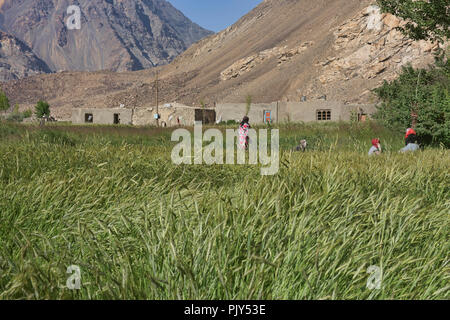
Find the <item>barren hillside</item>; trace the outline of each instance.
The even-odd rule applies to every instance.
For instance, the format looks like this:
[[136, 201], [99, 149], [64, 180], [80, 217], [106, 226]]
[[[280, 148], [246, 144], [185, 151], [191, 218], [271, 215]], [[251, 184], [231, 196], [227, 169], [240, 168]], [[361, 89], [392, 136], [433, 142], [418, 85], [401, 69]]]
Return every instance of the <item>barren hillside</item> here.
[[372, 7], [373, 1], [345, 0], [266, 0], [234, 25], [219, 33], [198, 42], [168, 65], [157, 69], [122, 73], [64, 73], [34, 77], [7, 83], [5, 87], [12, 100], [25, 106], [40, 98], [49, 100], [56, 115], [62, 118], [69, 116], [70, 107], [117, 107], [121, 102], [127, 107], [141, 107], [154, 105], [154, 78], [156, 70], [160, 71], [160, 89], [162, 102], [176, 101], [189, 104], [198, 103], [202, 99], [208, 103], [245, 101], [246, 95], [252, 95], [254, 102], [287, 101], [298, 101], [304, 97], [310, 100], [326, 95], [327, 99], [348, 102], [370, 102], [374, 98], [369, 91], [386, 79], [394, 79], [402, 66], [410, 62], [417, 66], [425, 66], [433, 61], [433, 52], [436, 48], [425, 42], [411, 42], [394, 29], [401, 22], [392, 16], [380, 14], [376, 7]]

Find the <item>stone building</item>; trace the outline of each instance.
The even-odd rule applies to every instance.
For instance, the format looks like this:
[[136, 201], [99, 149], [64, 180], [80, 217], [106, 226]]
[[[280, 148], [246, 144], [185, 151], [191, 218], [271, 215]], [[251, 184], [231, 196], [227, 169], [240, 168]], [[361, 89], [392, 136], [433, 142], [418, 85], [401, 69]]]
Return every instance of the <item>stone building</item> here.
[[103, 125], [116, 124], [124, 124], [131, 125], [133, 117], [133, 109], [119, 108], [104, 109], [96, 108], [73, 108], [72, 111], [72, 124], [99, 124]]
[[155, 116], [156, 114], [156, 107], [127, 109], [129, 108], [76, 108], [72, 110], [72, 124], [96, 124], [107, 125], [120, 124], [142, 126], [154, 126], [158, 125], [163, 127], [184, 126], [193, 126], [195, 121], [201, 121], [206, 124], [215, 122], [216, 118], [215, 109], [191, 107], [176, 103], [171, 103], [158, 107], [159, 118], [157, 123]]
[[[337, 102], [322, 100], [315, 101], [293, 102], [279, 102], [252, 104], [248, 114], [251, 123], [258, 124], [269, 122], [275, 123], [280, 122], [304, 122], [327, 121], [349, 121], [353, 119], [363, 121], [370, 117], [376, 110], [376, 105], [372, 104], [354, 104], [350, 105]], [[247, 110], [246, 103], [222, 103], [216, 105], [216, 111], [217, 121], [225, 121], [233, 120], [237, 122], [241, 121]]]
[[[346, 104], [338, 102], [321, 100], [314, 101], [258, 103], [252, 104], [249, 111], [250, 122], [256, 124], [284, 122], [349, 121], [353, 119], [363, 121], [369, 118], [376, 110], [376, 104]], [[199, 121], [205, 124], [233, 120], [239, 123], [247, 111], [247, 105], [243, 103], [218, 103], [215, 108], [204, 108], [192, 107], [176, 103], [162, 105], [158, 108], [159, 118], [158, 123], [160, 127], [190, 126]], [[93, 108], [85, 109], [77, 108], [72, 110], [72, 124], [98, 124], [107, 125], [120, 124], [142, 126], [156, 126], [157, 122], [155, 118], [156, 106], [147, 108], [117, 108], [107, 109]]]
[[[169, 104], [165, 104], [159, 107], [158, 113], [160, 116], [159, 121], [159, 125], [163, 127], [184, 126], [190, 126], [194, 125], [195, 121], [201, 121], [206, 124], [215, 122], [216, 118], [216, 114], [214, 109], [206, 108], [204, 109], [196, 107], [192, 107], [176, 103], [171, 103]], [[156, 107], [152, 107], [148, 108], [138, 108], [134, 109], [133, 124], [138, 126], [151, 125], [157, 125], [155, 117], [156, 111]]]

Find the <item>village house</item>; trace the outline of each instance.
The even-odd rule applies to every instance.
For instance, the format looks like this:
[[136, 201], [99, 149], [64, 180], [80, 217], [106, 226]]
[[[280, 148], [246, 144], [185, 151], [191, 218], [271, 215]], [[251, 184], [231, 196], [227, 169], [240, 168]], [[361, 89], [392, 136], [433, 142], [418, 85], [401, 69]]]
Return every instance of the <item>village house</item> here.
[[[107, 125], [120, 124], [142, 126], [154, 126], [158, 125], [162, 127], [185, 126], [192, 126], [196, 121], [200, 121], [206, 124], [215, 122], [216, 118], [215, 109], [192, 107], [176, 103], [170, 103], [159, 107], [157, 114], [156, 107], [140, 108], [74, 108], [72, 111], [72, 124], [96, 124]], [[158, 113], [158, 118], [155, 117]]]
[[[311, 122], [334, 121], [349, 121], [353, 120], [364, 121], [376, 112], [376, 104], [346, 104], [337, 102], [322, 100], [316, 100], [314, 101], [292, 102], [277, 102], [252, 104], [248, 114], [251, 123], [257, 124], [261, 124], [269, 122], [273, 123], [284, 122]], [[221, 103], [216, 105], [216, 119], [219, 121], [225, 121], [233, 120], [237, 122], [241, 121], [247, 110], [246, 103]]]
[[[200, 121], [204, 124], [218, 123], [232, 120], [239, 123], [247, 111], [247, 105], [243, 103], [217, 103], [214, 108], [206, 108], [192, 107], [176, 103], [169, 103], [158, 108], [158, 119], [156, 107], [140, 108], [76, 108], [72, 110], [72, 124], [100, 124], [105, 125], [120, 124], [142, 126], [158, 125], [162, 127], [191, 126]], [[251, 105], [248, 115], [252, 124], [258, 124], [284, 122], [308, 122], [366, 120], [376, 111], [376, 104], [351, 104], [322, 100], [314, 101], [289, 102], [255, 103]]]

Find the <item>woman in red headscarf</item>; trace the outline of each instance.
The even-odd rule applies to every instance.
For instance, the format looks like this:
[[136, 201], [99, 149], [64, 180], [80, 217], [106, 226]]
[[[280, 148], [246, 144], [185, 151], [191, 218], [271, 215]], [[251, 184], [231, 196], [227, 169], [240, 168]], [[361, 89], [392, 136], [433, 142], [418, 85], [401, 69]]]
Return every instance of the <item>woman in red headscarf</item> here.
[[416, 143], [417, 141], [417, 135], [414, 129], [410, 128], [409, 127], [406, 131], [405, 139], [405, 143], [406, 147], [409, 143]]
[[381, 148], [380, 139], [378, 138], [374, 139], [372, 139], [372, 146], [369, 151], [368, 155], [371, 156], [375, 154], [376, 155], [377, 155], [381, 154], [382, 150]]
[[406, 147], [403, 148], [399, 151], [402, 152], [402, 153], [410, 151], [412, 152], [416, 151], [420, 149], [420, 147], [417, 140], [418, 140], [417, 137], [416, 133], [413, 129], [409, 128], [406, 131], [405, 139], [405, 143]]

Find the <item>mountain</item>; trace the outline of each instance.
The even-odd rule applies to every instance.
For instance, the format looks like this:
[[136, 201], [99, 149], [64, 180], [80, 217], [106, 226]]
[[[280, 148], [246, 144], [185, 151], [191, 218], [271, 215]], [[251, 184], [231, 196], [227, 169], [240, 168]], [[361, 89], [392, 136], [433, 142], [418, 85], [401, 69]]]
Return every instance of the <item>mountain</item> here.
[[[49, 67], [53, 71], [68, 70], [85, 71], [108, 70], [117, 71], [138, 70], [166, 64], [197, 41], [213, 33], [204, 29], [192, 22], [165, 0], [79, 0], [75, 1], [63, 0], [1, 0], [0, 29], [24, 41]], [[81, 29], [70, 30], [67, 25], [67, 21], [72, 14], [67, 14], [68, 6], [77, 5], [81, 11]]]
[[0, 81], [7, 81], [21, 78], [42, 73], [47, 73], [51, 72], [46, 63], [39, 59], [27, 45], [18, 39], [10, 35], [0, 31]]
[[313, 100], [325, 96], [327, 100], [349, 103], [371, 103], [376, 101], [370, 90], [377, 87], [385, 80], [395, 79], [403, 67], [409, 63], [416, 67], [424, 67], [434, 62], [435, 45], [424, 41], [415, 42], [403, 36], [395, 27], [404, 23], [391, 15], [381, 14], [371, 0], [266, 0], [236, 23], [223, 31], [197, 42], [167, 65], [148, 70], [120, 73], [106, 72], [70, 72], [37, 76], [18, 81], [11, 81], [3, 86], [12, 101], [25, 105], [35, 103], [36, 98], [48, 100], [53, 107], [52, 113], [61, 119], [69, 119], [71, 107], [118, 107], [121, 103], [128, 107], [152, 107], [155, 102], [154, 79], [159, 70], [159, 98], [160, 103], [175, 102], [198, 105], [201, 100], [210, 105], [216, 102], [245, 102], [247, 95], [251, 95], [254, 102], [290, 101]]
[[202, 98], [206, 101], [243, 102], [248, 94], [256, 102], [313, 100], [325, 96], [330, 100], [353, 103], [358, 102], [370, 102], [375, 98], [369, 91], [378, 86], [385, 80], [392, 80], [397, 76], [402, 67], [411, 62], [415, 67], [424, 67], [434, 62], [433, 53], [437, 47], [426, 41], [414, 42], [395, 29], [402, 21], [389, 14], [381, 14], [374, 0], [266, 0], [231, 27], [194, 45], [165, 68], [164, 73], [167, 77], [181, 73], [196, 74], [183, 89], [201, 88], [196, 97], [188, 95], [175, 98], [189, 100]]

